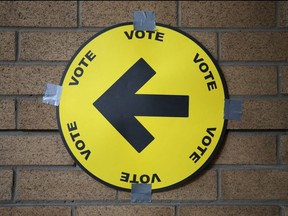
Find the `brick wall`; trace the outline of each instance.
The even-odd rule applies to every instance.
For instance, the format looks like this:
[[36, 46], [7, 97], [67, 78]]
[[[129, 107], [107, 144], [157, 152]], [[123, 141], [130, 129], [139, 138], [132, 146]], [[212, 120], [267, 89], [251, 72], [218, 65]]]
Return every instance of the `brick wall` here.
[[[288, 2], [281, 1], [205, 2], [172, 1], [136, 2], [79, 2], [37, 1], [5, 2], [1, 1], [0, 6], [0, 215], [64, 215], [71, 216], [94, 215], [149, 215], [182, 216], [189, 215], [206, 216], [225, 215], [288, 216], [288, 211], [288, 74]], [[239, 121], [229, 121], [227, 138], [221, 151], [211, 165], [198, 177], [185, 186], [169, 191], [153, 194], [151, 204], [131, 204], [129, 193], [115, 190], [98, 183], [77, 167], [66, 151], [58, 133], [55, 114], [55, 107], [43, 104], [41, 100], [47, 82], [58, 84], [68, 61], [80, 45], [95, 33], [105, 27], [122, 22], [132, 21], [132, 12], [137, 10], [155, 11], [158, 22], [178, 27], [192, 35], [207, 47], [220, 64], [227, 82], [231, 98], [241, 98], [243, 102], [243, 118]]]

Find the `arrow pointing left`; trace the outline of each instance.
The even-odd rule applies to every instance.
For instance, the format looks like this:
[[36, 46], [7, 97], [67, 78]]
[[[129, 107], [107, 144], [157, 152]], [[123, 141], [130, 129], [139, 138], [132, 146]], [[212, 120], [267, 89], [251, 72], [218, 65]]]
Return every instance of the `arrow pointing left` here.
[[93, 104], [114, 127], [134, 148], [139, 153], [151, 143], [155, 139], [149, 132], [134, 116], [148, 116], [171, 117], [188, 117], [189, 113], [189, 97], [180, 95], [161, 95], [135, 94], [148, 80], [150, 80], [156, 73], [142, 57], [137, 62], [104, 93], [101, 97], [96, 100]]

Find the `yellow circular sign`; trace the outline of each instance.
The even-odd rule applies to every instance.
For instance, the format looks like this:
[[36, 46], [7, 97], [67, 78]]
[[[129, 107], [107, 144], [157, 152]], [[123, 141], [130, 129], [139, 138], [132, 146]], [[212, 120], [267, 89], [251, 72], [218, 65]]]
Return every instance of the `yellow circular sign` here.
[[119, 189], [130, 190], [132, 184], [152, 184], [152, 191], [159, 191], [173, 187], [188, 180], [201, 171], [217, 150], [225, 132], [227, 120], [224, 119], [224, 104], [227, 97], [225, 81], [219, 68], [211, 56], [196, 40], [186, 33], [166, 25], [157, 24], [157, 31], [133, 31], [133, 23], [124, 23], [104, 30], [98, 33], [86, 42], [76, 53], [71, 60], [61, 81], [62, 93], [57, 113], [58, 124], [62, 138], [68, 150], [77, 163], [91, 176], [104, 183]]

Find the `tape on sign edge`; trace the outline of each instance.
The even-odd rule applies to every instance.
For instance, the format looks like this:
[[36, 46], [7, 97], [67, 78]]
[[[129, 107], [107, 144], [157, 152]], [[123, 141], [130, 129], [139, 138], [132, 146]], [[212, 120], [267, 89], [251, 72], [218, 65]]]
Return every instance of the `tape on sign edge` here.
[[224, 114], [224, 118], [228, 120], [241, 120], [242, 116], [242, 100], [229, 99], [225, 99], [225, 105]]
[[62, 91], [62, 86], [57, 85], [49, 83], [47, 83], [46, 86], [44, 95], [42, 99], [42, 102], [46, 104], [49, 104], [54, 106], [58, 106], [60, 102], [60, 99]]
[[155, 12], [153, 11], [134, 11], [133, 14], [133, 22], [134, 30], [139, 31], [155, 31], [156, 29]]
[[144, 203], [146, 203], [151, 202], [152, 192], [152, 185], [150, 184], [132, 184], [131, 193], [131, 202]]

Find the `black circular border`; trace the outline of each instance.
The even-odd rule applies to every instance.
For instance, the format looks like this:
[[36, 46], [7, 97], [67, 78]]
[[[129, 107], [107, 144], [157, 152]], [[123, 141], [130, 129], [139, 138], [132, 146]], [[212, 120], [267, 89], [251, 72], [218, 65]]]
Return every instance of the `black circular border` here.
[[[221, 148], [221, 144], [225, 138], [228, 120], [224, 118], [224, 122], [221, 134], [217, 144], [215, 148], [210, 156], [197, 171], [193, 173], [188, 177], [172, 185], [165, 187], [151, 190], [154, 192], [160, 192], [176, 188], [181, 186], [187, 183], [200, 174], [207, 166], [215, 156], [220, 149]], [[224, 91], [225, 99], [228, 99], [229, 97], [227, 85], [222, 71], [217, 62], [209, 51], [197, 40], [193, 37], [187, 33], [175, 27], [170, 26], [165, 24], [156, 23], [156, 27], [159, 26], [173, 30], [187, 37], [194, 42], [201, 48], [203, 49], [210, 58], [216, 67], [219, 73], [222, 83]], [[79, 167], [83, 170], [89, 175], [93, 178], [107, 186], [111, 187], [118, 190], [125, 191], [131, 191], [131, 189], [122, 188], [106, 182], [94, 175], [83, 166], [77, 159], [71, 151], [67, 143], [63, 134], [60, 122], [59, 111], [59, 106], [57, 106], [56, 111], [56, 117], [59, 130], [61, 138], [66, 148], [70, 155]], [[98, 36], [112, 29], [122, 26], [133, 25], [133, 22], [126, 22], [122, 23], [108, 27], [98, 32], [81, 45], [72, 57], [66, 67], [61, 79], [60, 84], [62, 86], [64, 80], [67, 72], [70, 66], [80, 51], [91, 41]], [[60, 101], [61, 104], [61, 98]]]

